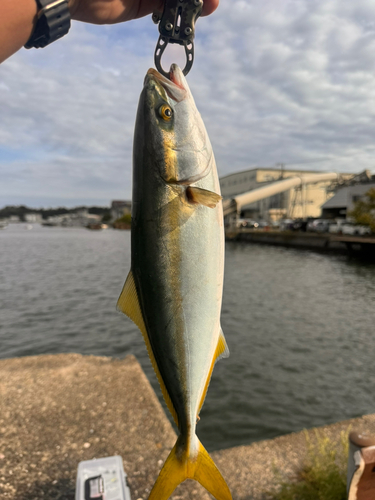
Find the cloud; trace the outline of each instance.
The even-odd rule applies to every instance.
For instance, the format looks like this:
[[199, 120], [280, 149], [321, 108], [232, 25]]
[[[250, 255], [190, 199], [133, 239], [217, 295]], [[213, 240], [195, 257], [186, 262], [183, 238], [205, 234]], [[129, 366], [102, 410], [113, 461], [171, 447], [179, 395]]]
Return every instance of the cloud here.
[[[268, 166], [281, 162], [306, 169], [356, 171], [374, 167], [375, 61], [375, 5], [368, 0], [347, 1], [329, 0], [252, 0], [222, 0], [218, 12], [197, 22], [196, 55], [189, 83], [210, 135], [220, 173], [225, 174], [257, 165]], [[20, 51], [0, 67], [0, 169], [2, 177], [0, 196], [20, 198], [34, 196], [36, 204], [51, 195], [59, 199], [96, 199], [100, 201], [130, 197], [132, 136], [138, 98], [146, 71], [153, 63], [153, 53], [158, 34], [149, 17], [119, 26], [90, 26], [75, 22], [68, 36], [44, 49]], [[172, 59], [178, 49], [172, 46]]]
[[[351, 8], [342, 9], [342, 2], [279, 2], [265, 1], [244, 5], [240, 2], [222, 4], [222, 16], [212, 17], [212, 32], [217, 35], [209, 38], [205, 53], [206, 69], [219, 83], [213, 86], [212, 96], [219, 104], [212, 108], [209, 121], [215, 123], [215, 139], [220, 133], [221, 137], [217, 142], [217, 156], [235, 157], [227, 151], [239, 145], [244, 151], [246, 144], [250, 163], [271, 164], [277, 161], [293, 162], [323, 155], [336, 156], [338, 164], [348, 148], [357, 148], [360, 152], [372, 151], [372, 125], [374, 110], [374, 63], [367, 58], [375, 42], [374, 32], [366, 23], [374, 8], [367, 2], [360, 2]], [[242, 141], [235, 138], [242, 135]]]
[[[112, 197], [130, 197], [132, 136], [137, 103], [145, 72], [150, 63], [151, 46], [146, 57], [142, 48], [127, 52], [125, 42], [112, 41], [107, 27], [98, 28], [76, 23], [71, 33], [57, 44], [38, 51], [21, 51], [1, 66], [0, 84], [4, 90], [0, 92], [0, 104], [2, 120], [0, 127], [0, 167], [3, 179], [7, 178], [7, 184], [1, 182], [0, 195], [34, 196], [36, 201], [52, 194], [57, 198], [96, 198], [102, 202], [108, 203]], [[17, 159], [22, 152], [22, 160]]]

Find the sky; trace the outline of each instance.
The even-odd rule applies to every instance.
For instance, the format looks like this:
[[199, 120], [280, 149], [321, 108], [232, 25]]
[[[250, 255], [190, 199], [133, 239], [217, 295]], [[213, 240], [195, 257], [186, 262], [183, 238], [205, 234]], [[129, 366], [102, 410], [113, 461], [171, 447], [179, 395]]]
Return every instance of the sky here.
[[[375, 171], [375, 2], [371, 0], [230, 0], [222, 0], [218, 9], [212, 16], [199, 19], [196, 26], [195, 59], [188, 81], [211, 139], [220, 176], [255, 167], [273, 167], [282, 162], [286, 168], [343, 172]], [[91, 205], [109, 205], [112, 199], [131, 199], [132, 141], [137, 104], [147, 69], [153, 66], [153, 55], [158, 36], [158, 30], [149, 17], [115, 26], [97, 26], [74, 22], [68, 35], [44, 49], [22, 49], [0, 66], [0, 207], [9, 204], [25, 204], [32, 207]], [[162, 61], [166, 69], [170, 62], [185, 63], [181, 49], [175, 46]]]

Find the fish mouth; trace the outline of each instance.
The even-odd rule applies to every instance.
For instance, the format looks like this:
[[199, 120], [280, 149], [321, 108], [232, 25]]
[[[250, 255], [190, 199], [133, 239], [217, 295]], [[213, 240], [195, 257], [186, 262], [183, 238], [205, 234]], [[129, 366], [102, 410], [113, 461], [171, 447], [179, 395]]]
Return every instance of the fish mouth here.
[[185, 99], [188, 93], [186, 86], [186, 81], [184, 77], [181, 69], [176, 64], [172, 64], [170, 70], [169, 75], [169, 79], [164, 76], [157, 71], [153, 67], [149, 69], [146, 75], [145, 81], [145, 85], [151, 80], [162, 86], [168, 96], [177, 102], [181, 102], [184, 98]]

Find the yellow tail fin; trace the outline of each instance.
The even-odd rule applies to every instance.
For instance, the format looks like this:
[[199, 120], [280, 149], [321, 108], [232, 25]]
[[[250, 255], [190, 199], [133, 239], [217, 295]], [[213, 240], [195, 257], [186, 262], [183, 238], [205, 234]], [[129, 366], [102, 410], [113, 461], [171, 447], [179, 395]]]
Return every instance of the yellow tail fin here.
[[195, 479], [213, 495], [218, 500], [232, 500], [232, 496], [224, 479], [203, 445], [198, 441], [198, 455], [193, 459], [187, 456], [186, 450], [180, 450], [179, 439], [170, 453], [163, 467], [151, 492], [148, 500], [167, 500], [178, 485], [187, 479]]

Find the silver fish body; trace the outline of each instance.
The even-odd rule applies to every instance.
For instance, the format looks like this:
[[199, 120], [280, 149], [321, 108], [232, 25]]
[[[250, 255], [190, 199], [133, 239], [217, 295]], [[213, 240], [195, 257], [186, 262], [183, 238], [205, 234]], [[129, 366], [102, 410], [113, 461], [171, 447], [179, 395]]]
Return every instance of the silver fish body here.
[[[168, 497], [178, 484], [188, 477], [196, 478], [219, 500], [226, 500], [232, 498], [224, 480], [196, 436], [196, 422], [205, 397], [214, 364], [217, 358], [229, 355], [220, 325], [224, 264], [224, 239], [222, 206], [215, 160], [207, 133], [184, 76], [178, 66], [172, 65], [169, 80], [153, 70], [148, 71], [140, 98], [134, 135], [131, 261], [131, 270], [118, 304], [120, 309], [139, 326], [143, 334], [166, 401], [180, 431], [180, 436], [151, 493], [150, 499], [162, 500]], [[215, 480], [206, 479], [207, 469]]]

